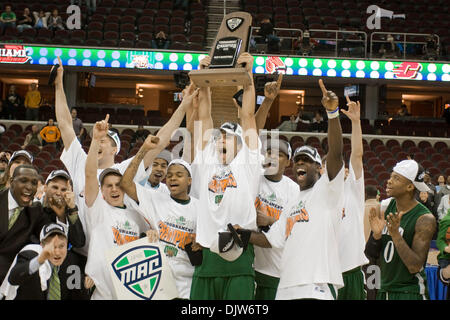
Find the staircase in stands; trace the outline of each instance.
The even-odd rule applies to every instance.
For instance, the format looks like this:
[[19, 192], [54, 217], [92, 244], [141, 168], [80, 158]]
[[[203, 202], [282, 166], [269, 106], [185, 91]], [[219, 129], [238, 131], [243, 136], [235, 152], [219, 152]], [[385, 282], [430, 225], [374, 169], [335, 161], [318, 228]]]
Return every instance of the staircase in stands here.
[[208, 24], [206, 40], [207, 44], [206, 45], [207, 50], [209, 51], [214, 41], [223, 19], [224, 15], [232, 12], [241, 11], [240, 7], [239, 0], [210, 0], [207, 11], [208, 13]]

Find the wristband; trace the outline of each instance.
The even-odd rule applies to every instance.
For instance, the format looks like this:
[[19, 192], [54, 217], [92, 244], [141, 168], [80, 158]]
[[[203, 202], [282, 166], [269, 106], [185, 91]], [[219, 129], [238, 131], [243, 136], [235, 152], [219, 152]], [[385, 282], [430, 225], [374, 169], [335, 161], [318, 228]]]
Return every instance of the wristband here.
[[338, 107], [333, 111], [328, 111], [327, 109], [327, 113], [328, 119], [330, 119], [337, 118], [339, 115], [339, 107]]
[[75, 212], [78, 212], [78, 206], [77, 208], [76, 204], [74, 208], [66, 208], [66, 214], [70, 214], [69, 215]]

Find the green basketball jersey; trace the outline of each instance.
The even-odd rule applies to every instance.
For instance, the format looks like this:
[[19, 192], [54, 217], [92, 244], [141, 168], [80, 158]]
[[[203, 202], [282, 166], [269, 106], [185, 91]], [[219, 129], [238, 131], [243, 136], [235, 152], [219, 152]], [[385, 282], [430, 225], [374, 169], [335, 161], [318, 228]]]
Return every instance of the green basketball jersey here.
[[[414, 275], [410, 273], [398, 254], [391, 237], [388, 232], [386, 225], [382, 233], [382, 251], [380, 256], [381, 278], [381, 292], [396, 292], [422, 294], [426, 294], [426, 279], [424, 269]], [[423, 205], [419, 202], [415, 207], [403, 215], [400, 224], [399, 231], [406, 243], [411, 248], [415, 232], [415, 227], [417, 219], [421, 216], [431, 212]], [[394, 213], [398, 212], [395, 199], [392, 199], [385, 212], [385, 219], [389, 213]]]

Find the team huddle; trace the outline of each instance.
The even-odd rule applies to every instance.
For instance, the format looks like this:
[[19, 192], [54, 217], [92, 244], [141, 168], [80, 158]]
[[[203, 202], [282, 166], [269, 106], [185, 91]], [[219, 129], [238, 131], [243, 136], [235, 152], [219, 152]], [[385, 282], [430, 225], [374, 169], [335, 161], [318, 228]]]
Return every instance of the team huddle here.
[[[197, 88], [191, 83], [183, 92], [183, 100], [166, 124], [154, 135], [149, 135], [135, 156], [120, 163], [113, 162], [120, 149], [120, 138], [116, 132], [109, 130], [109, 115], [94, 124], [91, 143], [87, 155], [75, 134], [63, 87], [63, 70], [61, 62], [55, 79], [56, 117], [64, 145], [61, 159], [67, 169], [53, 171], [45, 182], [45, 194], [38, 203], [34, 202], [39, 172], [32, 164], [33, 157], [25, 150], [16, 152], [9, 161], [10, 180], [0, 195], [1, 208], [0, 245], [0, 297], [7, 300], [18, 299], [67, 300], [76, 299], [112, 300], [117, 298], [104, 253], [123, 244], [145, 237], [162, 245], [173, 276], [180, 299], [205, 300], [252, 299], [278, 299], [363, 300], [367, 298], [364, 269], [369, 264], [377, 264], [381, 271], [377, 299], [427, 299], [424, 266], [437, 221], [427, 208], [415, 200], [415, 191], [427, 191], [420, 164], [412, 160], [401, 161], [394, 168], [387, 185], [387, 194], [390, 198], [367, 207], [367, 192], [364, 186], [363, 150], [359, 103], [346, 98], [348, 109], [339, 109], [339, 98], [319, 80], [323, 105], [328, 117], [328, 153], [323, 158], [313, 146], [303, 146], [292, 151], [289, 142], [275, 137], [263, 140], [261, 134], [271, 105], [280, 90], [282, 78], [266, 84], [264, 102], [255, 114], [255, 88], [253, 83], [243, 86], [242, 104], [239, 108], [239, 123], [225, 122], [217, 129], [213, 128], [210, 88]], [[185, 117], [189, 139], [185, 139], [182, 158], [174, 157], [166, 148]], [[351, 154], [347, 169], [343, 157], [343, 141], [339, 113], [344, 113], [352, 122]], [[247, 53], [242, 53], [237, 64], [243, 64], [252, 79], [253, 57]], [[81, 267], [82, 285], [73, 285], [69, 276], [74, 265]], [[449, 282], [450, 266], [440, 269], [441, 280]], [[296, 182], [283, 174], [292, 163]], [[199, 65], [207, 68], [212, 59], [205, 57]]]

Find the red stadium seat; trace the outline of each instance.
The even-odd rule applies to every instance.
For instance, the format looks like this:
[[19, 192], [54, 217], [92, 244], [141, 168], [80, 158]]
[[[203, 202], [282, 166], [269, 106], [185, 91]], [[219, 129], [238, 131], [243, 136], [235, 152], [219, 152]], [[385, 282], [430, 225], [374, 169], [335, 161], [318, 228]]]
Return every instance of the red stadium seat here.
[[401, 145], [402, 149], [406, 151], [411, 147], [415, 146], [417, 145], [413, 142], [415, 141], [410, 140], [406, 140], [404, 141], [403, 141]]
[[381, 152], [389, 150], [388, 149], [388, 148], [382, 144], [383, 145], [378, 145], [374, 148], [376, 149], [373, 149], [376, 154], [380, 154]]
[[145, 24], [153, 24], [153, 16], [141, 16], [138, 20], [138, 22], [137, 20], [138, 25]]
[[386, 145], [389, 149], [393, 147], [394, 146], [400, 146], [400, 143], [397, 141], [399, 140], [391, 139], [387, 141], [386, 144]]
[[372, 150], [375, 150], [376, 146], [383, 145], [383, 142], [379, 139], [376, 138], [372, 140], [369, 144]]
[[[445, 159], [443, 155], [438, 153], [436, 154], [431, 155], [431, 156], [430, 160], [435, 163], [440, 162], [438, 161], [443, 161]], [[447, 159], [448, 161], [448, 158]]]
[[425, 160], [420, 163], [425, 169], [426, 169], [430, 168], [434, 166], [433, 162], [432, 162], [428, 160]]
[[448, 146], [447, 145], [446, 143], [442, 141], [439, 141], [434, 144], [434, 148], [439, 151], [440, 151]]

